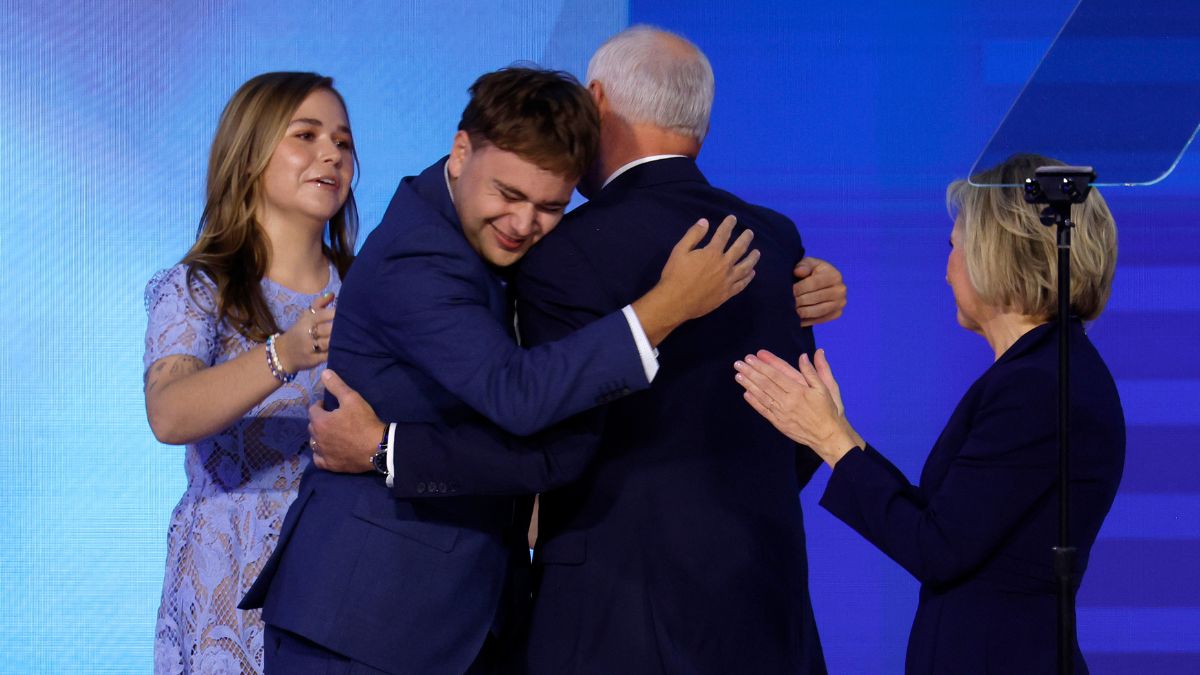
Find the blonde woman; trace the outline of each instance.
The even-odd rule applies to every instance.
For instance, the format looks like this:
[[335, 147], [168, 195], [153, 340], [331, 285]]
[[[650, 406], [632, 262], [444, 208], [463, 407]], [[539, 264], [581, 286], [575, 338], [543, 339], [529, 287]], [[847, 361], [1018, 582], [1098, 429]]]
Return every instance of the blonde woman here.
[[[764, 350], [734, 365], [750, 405], [785, 435], [812, 448], [833, 470], [821, 503], [921, 581], [920, 599], [908, 644], [906, 673], [1056, 673], [1056, 581], [1051, 550], [1057, 543], [1058, 506], [1057, 391], [1057, 260], [1055, 231], [1039, 223], [1039, 207], [1025, 203], [1021, 188], [985, 189], [958, 180], [948, 189], [948, 202], [956, 214], [946, 275], [954, 295], [959, 325], [985, 338], [996, 358], [963, 397], [929, 455], [916, 486], [857, 433], [844, 416], [839, 387], [821, 351], [813, 363], [802, 357], [799, 371]], [[1071, 255], [1070, 396], [1072, 543], [1078, 550], [1075, 578], [1082, 579], [1092, 544], [1112, 504], [1123, 471], [1125, 451], [1124, 417], [1113, 378], [1085, 333], [1083, 322], [1098, 318], [1110, 294], [1116, 258], [1116, 228], [1105, 202], [1095, 189], [1074, 211], [1075, 232]], [[980, 176], [980, 182], [1019, 185], [1039, 167], [1059, 162], [1023, 154]], [[1074, 647], [1075, 673], [1088, 672], [1077, 643]]]
[[207, 198], [196, 242], [180, 263], [155, 275], [146, 288], [145, 399], [150, 426], [160, 442], [186, 445], [187, 489], [171, 517], [165, 578], [156, 629], [155, 673], [261, 673], [263, 666], [262, 620], [258, 611], [241, 611], [235, 607], [273, 550], [281, 523], [311, 456], [306, 449], [306, 408], [316, 401], [334, 314], [333, 301], [351, 261], [358, 221], [351, 189], [356, 162], [347, 110], [331, 79], [311, 73], [265, 73], [246, 82], [225, 106], [212, 146], [207, 179]]

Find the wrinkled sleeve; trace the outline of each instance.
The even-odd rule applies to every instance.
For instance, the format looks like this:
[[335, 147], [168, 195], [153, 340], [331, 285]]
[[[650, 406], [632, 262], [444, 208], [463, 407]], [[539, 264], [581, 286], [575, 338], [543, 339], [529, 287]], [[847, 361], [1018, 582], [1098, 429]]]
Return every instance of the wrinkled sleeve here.
[[[487, 424], [398, 424], [395, 439], [395, 480], [392, 492], [399, 497], [430, 496], [425, 490], [431, 483], [439, 485], [439, 494], [528, 494], [548, 491], [577, 479], [595, 456], [605, 415], [603, 406], [585, 411], [532, 435], [513, 435]], [[619, 368], [624, 375], [612, 387], [612, 400], [648, 385], [629, 327], [621, 311], [599, 296], [601, 285], [558, 248], [553, 256], [531, 256], [523, 261], [517, 282], [519, 327], [530, 353], [576, 344], [579, 338], [605, 325], [612, 337], [596, 351], [573, 346], [563, 352], [563, 360], [576, 360], [595, 351], [592, 372], [604, 368]], [[557, 373], [556, 381], [569, 383], [583, 379], [571, 369], [551, 363], [548, 371]], [[466, 314], [460, 301], [456, 318]], [[513, 344], [507, 334], [502, 342]], [[606, 403], [608, 398], [590, 403]]]
[[527, 436], [581, 411], [649, 386], [635, 342], [623, 314], [617, 310], [581, 329], [550, 342], [528, 341], [529, 348], [519, 347], [509, 329], [497, 319], [469, 264], [452, 256], [404, 251], [389, 258], [378, 275], [377, 283], [386, 288], [417, 288], [420, 292], [396, 293], [375, 310], [376, 328], [388, 350], [419, 366], [441, 385], [506, 431]]

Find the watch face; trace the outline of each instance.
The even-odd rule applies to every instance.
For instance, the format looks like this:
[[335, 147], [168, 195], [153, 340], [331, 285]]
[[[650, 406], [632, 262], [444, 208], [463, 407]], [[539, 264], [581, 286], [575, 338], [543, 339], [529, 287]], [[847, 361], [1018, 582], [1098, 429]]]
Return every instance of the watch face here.
[[381, 451], [372, 456], [372, 463], [376, 471], [385, 475], [388, 473], [387, 466], [387, 455], [386, 451]]

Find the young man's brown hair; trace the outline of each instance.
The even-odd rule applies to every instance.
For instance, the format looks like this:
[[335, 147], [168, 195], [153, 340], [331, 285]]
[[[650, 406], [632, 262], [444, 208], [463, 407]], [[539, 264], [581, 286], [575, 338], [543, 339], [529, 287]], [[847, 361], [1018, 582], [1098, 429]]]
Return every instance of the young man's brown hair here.
[[544, 169], [572, 180], [581, 178], [595, 159], [599, 141], [599, 116], [589, 92], [569, 73], [528, 67], [510, 67], [482, 75], [470, 88], [471, 98], [463, 113], [458, 129], [467, 132], [473, 145], [490, 144], [502, 150], [514, 153]]

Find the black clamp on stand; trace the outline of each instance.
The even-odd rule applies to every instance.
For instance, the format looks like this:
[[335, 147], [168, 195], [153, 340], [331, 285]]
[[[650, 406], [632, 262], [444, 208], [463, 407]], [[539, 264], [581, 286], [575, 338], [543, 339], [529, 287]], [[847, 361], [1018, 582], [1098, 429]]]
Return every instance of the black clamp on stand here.
[[1025, 179], [1024, 196], [1027, 203], [1048, 205], [1041, 212], [1041, 221], [1045, 226], [1057, 226], [1058, 276], [1059, 383], [1058, 423], [1060, 515], [1058, 546], [1053, 547], [1055, 568], [1058, 581], [1058, 672], [1067, 675], [1073, 673], [1076, 626], [1075, 615], [1075, 580], [1073, 573], [1077, 549], [1070, 545], [1069, 530], [1069, 367], [1070, 276], [1071, 220], [1071, 206], [1085, 200], [1096, 177], [1093, 167], [1048, 166], [1037, 168], [1034, 178]]

